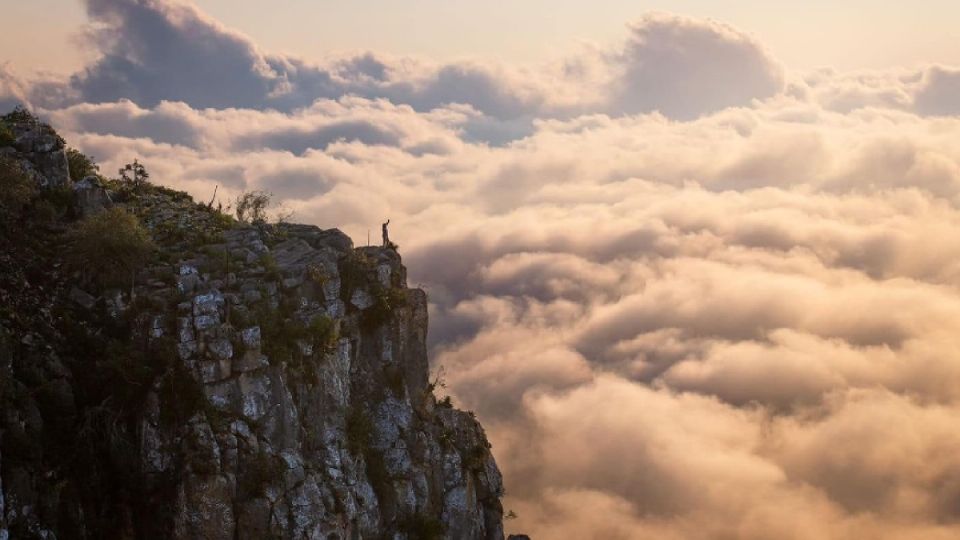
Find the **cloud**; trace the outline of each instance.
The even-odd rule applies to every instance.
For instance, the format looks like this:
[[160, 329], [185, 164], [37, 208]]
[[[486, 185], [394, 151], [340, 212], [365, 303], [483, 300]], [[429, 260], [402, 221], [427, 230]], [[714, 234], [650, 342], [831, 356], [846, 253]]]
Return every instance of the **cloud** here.
[[262, 52], [248, 37], [228, 29], [190, 4], [179, 0], [85, 0], [92, 26], [86, 31], [88, 40], [102, 56], [92, 64], [70, 78], [70, 84], [82, 102], [100, 103], [128, 99], [149, 109], [164, 101], [180, 101], [197, 108], [272, 108], [287, 111], [311, 105], [316, 99], [335, 98], [350, 94], [370, 98], [385, 97], [426, 110], [454, 102], [468, 103], [498, 118], [524, 111], [533, 98], [523, 98], [511, 85], [503, 84], [502, 75], [487, 67], [464, 64], [443, 66], [435, 69], [409, 64], [400, 77], [394, 78], [395, 69], [369, 53], [333, 61], [324, 66], [311, 64], [297, 58]]
[[960, 531], [956, 514], [958, 442], [952, 420], [960, 411], [960, 246], [960, 117], [951, 102], [956, 69], [944, 66], [864, 72], [790, 72], [749, 35], [719, 23], [654, 13], [631, 24], [624, 44], [589, 48], [537, 70], [474, 60], [443, 64], [364, 53], [314, 63], [268, 53], [185, 3], [154, 0], [90, 0], [91, 36], [103, 56], [65, 86], [0, 77], [3, 95], [28, 96], [73, 145], [96, 156], [107, 172], [137, 157], [149, 167], [152, 179], [208, 200], [216, 187], [224, 203], [248, 188], [271, 191], [301, 221], [344, 229], [359, 244], [388, 216], [413, 285], [424, 285], [430, 296], [432, 362], [458, 405], [475, 410], [490, 435], [507, 483], [508, 505], [521, 515], [507, 527], [539, 537], [692, 538], [955, 538]]
[[310, 168], [284, 168], [263, 176], [260, 180], [262, 186], [271, 190], [272, 193], [284, 199], [291, 198], [306, 198], [321, 195], [329, 190], [331, 182], [322, 174]]
[[960, 70], [937, 66], [933, 66], [926, 71], [920, 86], [915, 95], [915, 107], [920, 114], [943, 116], [960, 115]]
[[358, 141], [364, 144], [395, 146], [399, 145], [399, 136], [370, 124], [356, 121], [337, 121], [325, 126], [312, 129], [304, 129], [280, 130], [261, 134], [258, 140], [240, 143], [241, 147], [246, 145], [263, 148], [287, 150], [297, 154], [302, 154], [311, 149], [324, 149], [331, 143], [339, 140], [352, 141]]
[[807, 95], [828, 109], [844, 113], [863, 108], [880, 108], [904, 110], [923, 116], [944, 117], [960, 115], [960, 68], [933, 64], [921, 69], [896, 69], [880, 71], [862, 71], [847, 73], [838, 73], [829, 69], [822, 69], [806, 75], [798, 88], [799, 92]]
[[195, 148], [201, 144], [201, 127], [195, 121], [197, 115], [194, 110], [181, 103], [162, 102], [152, 109], [143, 109], [128, 100], [122, 100], [114, 103], [102, 104], [79, 104], [64, 110], [51, 111], [52, 116], [60, 128], [86, 133], [104, 135], [113, 135], [126, 138], [147, 138], [159, 143], [188, 146]]
[[22, 105], [29, 106], [27, 85], [6, 65], [0, 65], [0, 110], [7, 111], [18, 105]]
[[369, 52], [313, 64], [302, 59], [263, 52], [247, 37], [223, 26], [190, 4], [179, 0], [85, 0], [92, 23], [85, 35], [101, 57], [71, 78], [68, 89], [44, 101], [50, 106], [72, 94], [75, 102], [102, 103], [127, 99], [149, 109], [164, 101], [183, 102], [195, 108], [240, 108], [293, 110], [311, 105], [317, 99], [336, 99], [348, 95], [407, 104], [422, 112], [457, 103], [467, 105], [482, 114], [468, 127], [472, 137], [501, 144], [529, 133], [534, 118], [565, 117], [586, 112], [602, 112], [617, 115], [656, 111], [681, 120], [775, 95], [783, 87], [782, 70], [761, 45], [741, 32], [725, 25], [662, 14], [648, 15], [630, 26], [628, 40], [622, 48], [608, 51], [593, 50], [537, 70], [520, 70], [505, 65], [468, 61], [436, 65], [418, 60], [381, 58]]
[[616, 113], [636, 113], [657, 110], [669, 117], [687, 119], [732, 106], [747, 105], [753, 100], [767, 98], [779, 93], [784, 84], [782, 70], [758, 42], [731, 27], [711, 21], [702, 21], [663, 14], [650, 14], [630, 26], [631, 35], [623, 52], [611, 60], [618, 74], [612, 89], [610, 110]]
[[[581, 531], [584, 537], [601, 534], [616, 538], [889, 538], [948, 538], [959, 530], [939, 496], [948, 499], [954, 486], [949, 481], [933, 490], [927, 481], [939, 482], [952, 476], [955, 437], [944, 428], [949, 411], [919, 408], [905, 400], [878, 392], [836, 397], [835, 414], [824, 420], [762, 420], [757, 411], [736, 410], [694, 395], [679, 395], [650, 390], [606, 376], [561, 398], [539, 397], [530, 401], [540, 429], [530, 437], [541, 445], [527, 448], [529, 459], [557, 460], [543, 468], [557, 475], [537, 478], [533, 482], [563, 486], [544, 489], [540, 504], [532, 504], [522, 496], [511, 497], [521, 516], [545, 537], [565, 536], [572, 531]], [[904, 427], [903, 437], [890, 437], [889, 423]], [[563, 450], [538, 454], [534, 448], [549, 448], [555, 445]], [[518, 444], [517, 455], [525, 454]]]
[[87, 13], [95, 25], [87, 33], [90, 40], [103, 55], [95, 63], [73, 77], [71, 81], [83, 101], [98, 103], [128, 98], [143, 106], [152, 107], [164, 100], [186, 102], [195, 107], [259, 107], [267, 95], [281, 90], [284, 75], [271, 65], [279, 62], [263, 56], [248, 39], [227, 29], [203, 14], [189, 3], [166, 0], [86, 0]]

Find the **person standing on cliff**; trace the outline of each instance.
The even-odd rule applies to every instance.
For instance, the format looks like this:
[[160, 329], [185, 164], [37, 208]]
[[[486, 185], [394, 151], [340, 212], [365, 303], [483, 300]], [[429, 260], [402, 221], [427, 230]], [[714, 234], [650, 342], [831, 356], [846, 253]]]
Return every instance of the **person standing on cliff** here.
[[388, 230], [388, 226], [390, 221], [389, 219], [384, 223], [382, 225], [382, 237], [383, 247], [395, 250], [397, 246], [389, 239]]

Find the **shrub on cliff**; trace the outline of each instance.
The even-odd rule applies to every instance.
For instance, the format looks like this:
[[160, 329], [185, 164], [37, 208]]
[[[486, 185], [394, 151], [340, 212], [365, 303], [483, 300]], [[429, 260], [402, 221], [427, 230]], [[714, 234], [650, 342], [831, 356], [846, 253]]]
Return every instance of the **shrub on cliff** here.
[[96, 174], [99, 170], [99, 166], [95, 162], [93, 158], [84, 154], [75, 148], [69, 148], [67, 151], [67, 157], [69, 173], [72, 180], [77, 181], [82, 180], [84, 177]]
[[8, 158], [0, 158], [0, 220], [6, 221], [20, 215], [24, 208], [36, 194], [37, 189], [35, 184], [24, 172], [17, 162]]
[[0, 119], [0, 148], [9, 146], [13, 146], [15, 142], [15, 137], [13, 132], [8, 124], [4, 121]]
[[19, 125], [24, 124], [38, 124], [39, 122], [38, 118], [22, 105], [17, 105], [8, 113], [0, 117], [0, 120], [8, 124], [15, 124]]
[[71, 268], [81, 271], [86, 278], [104, 285], [117, 285], [130, 283], [135, 272], [142, 267], [155, 247], [147, 231], [135, 216], [120, 207], [114, 207], [83, 220], [69, 236], [70, 243], [67, 250], [67, 257]]
[[245, 223], [261, 224], [267, 222], [267, 209], [270, 205], [272, 197], [270, 193], [262, 191], [253, 191], [249, 192], [245, 192], [236, 198], [235, 205], [235, 211], [238, 221]]
[[[55, 144], [54, 149], [62, 149], [65, 145], [65, 141], [50, 125], [40, 121], [40, 119], [23, 106], [18, 104], [10, 113], [0, 116], [0, 124], [4, 124], [11, 129], [10, 136], [14, 135], [12, 129], [15, 126], [21, 129], [26, 128], [38, 130], [39, 134], [51, 136]], [[1, 147], [6, 145], [0, 144]]]
[[425, 514], [421, 513], [417, 513], [406, 518], [399, 523], [399, 530], [405, 533], [411, 538], [415, 538], [421, 540], [442, 540], [445, 536], [445, 531], [443, 523], [435, 516]]
[[277, 457], [271, 455], [262, 449], [256, 453], [248, 456], [242, 456], [240, 464], [240, 473], [237, 479], [237, 492], [239, 500], [244, 501], [264, 496], [267, 488], [273, 483], [278, 483], [282, 482], [286, 468], [284, 462]]
[[402, 288], [396, 287], [384, 288], [377, 283], [372, 289], [371, 294], [374, 303], [363, 312], [361, 321], [365, 328], [370, 329], [374, 329], [389, 321], [393, 315], [394, 311], [406, 305], [406, 293]]
[[150, 175], [143, 164], [136, 159], [132, 162], [117, 170], [121, 180], [134, 186], [140, 186], [148, 181]]

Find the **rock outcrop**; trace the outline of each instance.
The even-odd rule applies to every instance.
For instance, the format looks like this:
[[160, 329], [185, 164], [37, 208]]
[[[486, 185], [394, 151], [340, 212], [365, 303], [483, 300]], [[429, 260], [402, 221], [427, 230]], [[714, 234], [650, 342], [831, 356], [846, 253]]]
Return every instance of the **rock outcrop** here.
[[8, 155], [18, 157], [24, 169], [39, 187], [52, 188], [63, 186], [71, 183], [64, 139], [57, 134], [50, 126], [41, 122], [25, 111], [19, 109], [7, 115], [10, 119], [6, 124], [13, 137], [12, 145], [0, 149], [0, 155]]
[[[139, 218], [159, 248], [128, 285], [113, 287], [86, 281], [61, 256], [73, 224], [68, 218], [20, 229], [36, 236], [25, 242], [9, 229], [0, 260], [0, 434], [0, 538], [295, 538], [299, 539], [416, 538], [502, 539], [501, 478], [482, 428], [471, 415], [435, 398], [426, 354], [427, 306], [424, 291], [408, 288], [400, 255], [390, 247], [355, 248], [342, 232], [303, 225], [242, 225], [180, 193], [150, 185], [100, 185], [92, 180], [74, 189], [73, 216], [87, 215], [109, 205], [121, 206]], [[60, 145], [39, 129], [36, 141], [18, 132], [15, 150], [3, 149], [44, 189], [72, 185]]]
[[108, 191], [97, 176], [88, 176], [72, 184], [73, 192], [73, 198], [77, 214], [81, 217], [87, 217], [97, 213], [111, 206], [112, 202]]

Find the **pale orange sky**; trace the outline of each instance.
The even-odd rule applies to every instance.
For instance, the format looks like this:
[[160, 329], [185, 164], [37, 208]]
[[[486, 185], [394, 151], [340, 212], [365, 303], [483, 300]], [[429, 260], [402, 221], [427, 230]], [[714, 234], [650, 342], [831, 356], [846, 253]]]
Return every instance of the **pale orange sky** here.
[[[845, 69], [915, 66], [930, 63], [960, 64], [960, 3], [949, 0], [926, 0], [886, 2], [813, 0], [804, 2], [742, 0], [730, 1], [704, 0], [598, 0], [587, 2], [568, 0], [542, 0], [471, 2], [459, 0], [413, 0], [401, 3], [384, 0], [360, 0], [349, 2], [286, 0], [267, 8], [258, 0], [196, 0], [196, 4], [223, 23], [249, 35], [265, 50], [290, 53], [313, 60], [333, 51], [368, 49], [385, 53], [418, 55], [441, 60], [469, 56], [532, 63], [550, 60], [575, 49], [582, 40], [606, 44], [622, 39], [625, 23], [652, 9], [717, 19], [758, 37], [778, 59], [795, 69], [829, 66]], [[22, 24], [8, 25], [0, 36], [0, 61], [10, 62], [22, 74], [35, 70], [70, 72], [82, 66], [86, 54], [74, 39], [86, 19], [80, 0], [34, 0], [27, 2], [3, 0], [5, 16]]]

